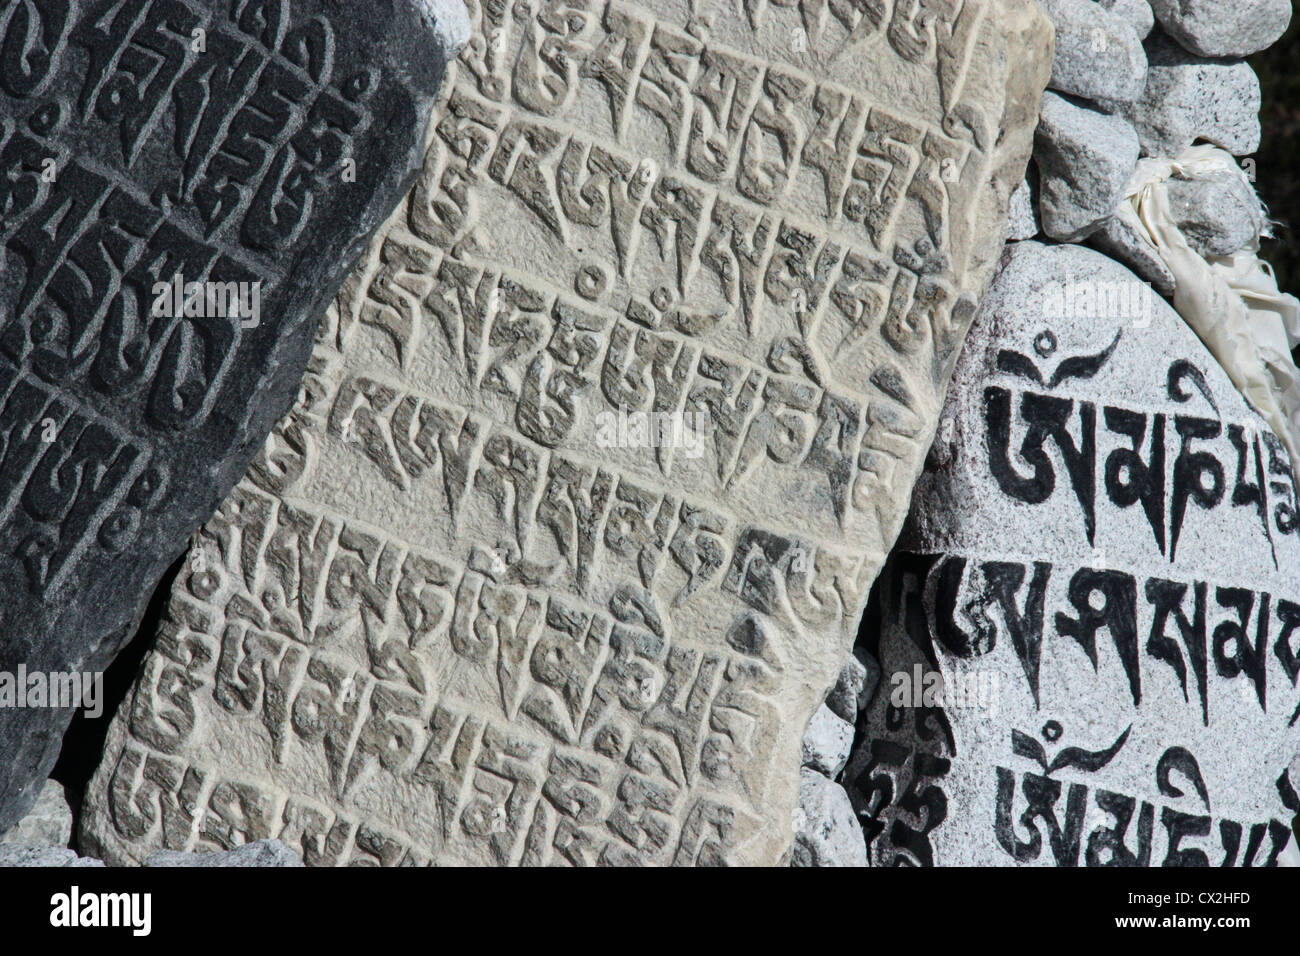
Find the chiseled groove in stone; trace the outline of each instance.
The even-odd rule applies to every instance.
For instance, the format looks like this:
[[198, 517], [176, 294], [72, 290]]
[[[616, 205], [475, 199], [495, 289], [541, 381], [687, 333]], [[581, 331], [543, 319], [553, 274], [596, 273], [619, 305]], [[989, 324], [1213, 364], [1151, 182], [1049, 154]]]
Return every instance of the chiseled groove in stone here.
[[[1002, 244], [1008, 197], [1023, 177], [1051, 54], [1050, 28], [1029, 0], [956, 3], [930, 27], [910, 20], [906, 4], [886, 23], [825, 21], [806, 34], [796, 10], [770, 5], [745, 18], [726, 4], [690, 24], [677, 3], [474, 7], [474, 36], [444, 90], [423, 175], [328, 314], [297, 406], [198, 542], [132, 700], [118, 714], [86, 803], [82, 842], [113, 862], [137, 861], [159, 847], [197, 851], [276, 836], [311, 864], [776, 863], [791, 849], [802, 732], [847, 658], [869, 585], [898, 531], [960, 343]], [[711, 419], [702, 443], [659, 449], [617, 440], [619, 408]]]
[[[143, 0], [115, 5], [79, 2], [6, 5], [0, 20], [0, 155], [5, 163], [0, 234], [0, 564], [0, 671], [49, 674], [102, 671], [134, 630], [160, 577], [237, 482], [297, 392], [319, 318], [374, 232], [409, 188], [421, 161], [425, 124], [451, 50], [431, 27], [427, 1], [379, 0], [349, 7], [320, 0]], [[0, 701], [0, 832], [25, 814], [55, 760], [72, 710]], [[154, 287], [175, 280], [199, 290], [188, 308]], [[236, 290], [246, 311], [233, 319], [227, 290]]]

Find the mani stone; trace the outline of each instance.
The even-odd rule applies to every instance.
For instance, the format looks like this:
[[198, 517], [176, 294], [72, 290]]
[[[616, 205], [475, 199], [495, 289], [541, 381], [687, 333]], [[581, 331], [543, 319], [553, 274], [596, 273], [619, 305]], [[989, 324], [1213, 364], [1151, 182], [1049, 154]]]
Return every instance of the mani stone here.
[[119, 864], [160, 849], [195, 850], [279, 837], [309, 864], [778, 864], [791, 848], [803, 732], [848, 659], [869, 587], [900, 528], [966, 328], [1002, 247], [1008, 195], [1023, 178], [1050, 46], [1049, 26], [1030, 0], [894, 6], [890, 20], [847, 5], [808, 25], [791, 6], [717, 4], [693, 19], [684, 4], [565, 3], [480, 5], [472, 15], [475, 39], [451, 70], [422, 177], [327, 314], [298, 405], [197, 542], [130, 701], [119, 711], [85, 804], [84, 843]]
[[1091, 249], [1026, 242], [1010, 247], [967, 340], [938, 430], [949, 462], [919, 479], [909, 520], [871, 598], [865, 632], [879, 634], [882, 688], [861, 721], [861, 739], [842, 778], [866, 833], [873, 865], [1269, 865], [1284, 851], [1299, 804], [1293, 763], [1300, 748], [1300, 531], [1295, 484], [1284, 449], [1182, 319], [1131, 272]]
[[46, 779], [35, 803], [23, 818], [0, 837], [0, 844], [17, 844], [31, 846], [67, 846], [71, 839], [73, 822], [72, 812], [61, 784], [52, 779]]
[[1189, 51], [1210, 58], [1243, 57], [1269, 47], [1282, 36], [1290, 23], [1292, 12], [1292, 0], [1150, 0], [1155, 16], [1165, 31]]
[[0, 675], [0, 831], [8, 828], [31, 807], [57, 756], [72, 710], [68, 695], [15, 693], [14, 674], [41, 678], [41, 689], [61, 675], [102, 672], [135, 630], [154, 587], [240, 478], [298, 392], [320, 316], [375, 232], [408, 190], [422, 160], [427, 120], [466, 14], [455, 0], [381, 0], [346, 9], [332, 0], [126, 0], [110, 3], [7, 3], [0, 7]]

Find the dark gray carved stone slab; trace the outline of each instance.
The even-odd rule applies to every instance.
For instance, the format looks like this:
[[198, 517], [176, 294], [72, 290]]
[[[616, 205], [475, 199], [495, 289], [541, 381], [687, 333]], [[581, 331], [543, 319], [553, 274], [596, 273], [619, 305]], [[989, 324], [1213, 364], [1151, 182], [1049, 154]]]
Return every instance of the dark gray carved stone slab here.
[[[465, 11], [456, 0], [0, 0], [0, 672], [100, 671], [133, 631], [152, 588], [237, 481], [296, 395], [320, 316], [372, 234], [408, 189], [424, 155], [426, 122], [448, 60], [467, 33]], [[0, 832], [24, 816], [56, 758], [70, 708], [18, 707], [0, 699]], [[183, 294], [177, 299], [158, 284], [177, 281]]]

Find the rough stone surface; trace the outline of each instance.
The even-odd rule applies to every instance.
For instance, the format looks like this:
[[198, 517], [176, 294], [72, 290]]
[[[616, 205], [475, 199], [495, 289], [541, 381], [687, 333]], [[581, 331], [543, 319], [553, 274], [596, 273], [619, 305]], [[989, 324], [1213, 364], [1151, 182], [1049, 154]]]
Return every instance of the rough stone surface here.
[[836, 683], [827, 696], [826, 705], [832, 713], [851, 724], [855, 722], [859, 708], [859, 702], [865, 689], [869, 675], [866, 665], [855, 656], [850, 656], [841, 671]]
[[[0, 443], [0, 673], [37, 675], [101, 672], [134, 630], [158, 581], [241, 476], [298, 391], [319, 318], [374, 232], [406, 192], [419, 169], [426, 124], [449, 53], [429, 21], [430, 3], [394, 0], [347, 6], [331, 0], [160, 3], [6, 3], [0, 25]], [[7, 829], [31, 807], [56, 758], [72, 709], [0, 694], [0, 830]]]
[[1122, 17], [1132, 24], [1140, 39], [1145, 39], [1150, 33], [1154, 25], [1154, 15], [1149, 0], [1095, 0], [1099, 5]]
[[1120, 116], [1111, 115], [1048, 92], [1043, 98], [1039, 124], [1035, 139], [1034, 161], [1040, 177], [1038, 206], [1043, 231], [1052, 238], [1071, 243], [1086, 237], [1111, 216], [1136, 166], [1139, 155], [1138, 139], [1131, 125]]
[[799, 804], [794, 816], [795, 834], [790, 865], [797, 867], [863, 867], [867, 865], [867, 852], [862, 830], [857, 821], [849, 797], [842, 787], [814, 771], [805, 769], [800, 772]]
[[880, 620], [881, 691], [862, 721], [862, 740], [842, 778], [869, 835], [872, 864], [1022, 865], [1266, 865], [1282, 851], [1300, 801], [1286, 770], [1300, 750], [1300, 726], [1293, 723], [1300, 697], [1300, 537], [1294, 481], [1283, 449], [1186, 324], [1127, 269], [1087, 248], [1021, 243], [1009, 248], [963, 352], [942, 421], [952, 421], [954, 453], [948, 465], [921, 476], [906, 529], [873, 593], [869, 615]]
[[1172, 215], [1191, 247], [1204, 256], [1225, 256], [1236, 252], [1259, 238], [1266, 225], [1266, 218], [1259, 199], [1247, 180], [1240, 175], [1222, 174], [1193, 180], [1171, 179], [1167, 185]]
[[13, 867], [105, 867], [102, 861], [86, 857], [79, 857], [75, 851], [64, 847], [46, 846], [33, 846], [14, 844], [0, 844], [0, 868]]
[[1243, 57], [1268, 47], [1282, 36], [1290, 22], [1292, 11], [1292, 0], [1149, 0], [1156, 18], [1166, 32], [1190, 52], [1210, 58]]
[[225, 852], [189, 853], [177, 851], [161, 850], [150, 855], [143, 864], [148, 868], [303, 868], [304, 864], [300, 857], [279, 840], [259, 840]]
[[1140, 99], [1123, 110], [1132, 121], [1141, 142], [1143, 155], [1172, 158], [1197, 141], [1211, 142], [1238, 156], [1251, 154], [1259, 147], [1261, 94], [1258, 79], [1249, 65], [1241, 60], [1205, 60], [1190, 53], [1164, 35], [1156, 32], [1146, 44], [1149, 67], [1146, 87]]
[[1134, 101], [1144, 91], [1147, 61], [1141, 38], [1132, 22], [1118, 12], [1114, 12], [1091, 0], [1038, 0], [1055, 27], [1055, 49], [1050, 87], [1061, 92], [1086, 98], [1122, 102]]
[[854, 731], [853, 724], [835, 713], [824, 704], [813, 715], [802, 741], [802, 765], [832, 778], [836, 777], [846, 764], [853, 741]]
[[73, 819], [62, 785], [50, 779], [45, 781], [35, 804], [21, 820], [0, 837], [0, 844], [19, 844], [31, 846], [67, 846], [71, 839]]
[[879, 684], [880, 672], [878, 659], [872, 654], [859, 647], [855, 646], [853, 655], [864, 667], [867, 673], [863, 687], [858, 696], [857, 707], [859, 714], [868, 706], [873, 699]]
[[1088, 237], [1088, 244], [1132, 269], [1139, 277], [1151, 284], [1153, 289], [1167, 298], [1173, 296], [1177, 281], [1157, 250], [1147, 239], [1118, 216], [1114, 216]]
[[[1050, 47], [1048, 22], [1029, 0], [935, 7], [899, 4], [879, 30], [853, 12], [849, 28], [832, 12], [805, 31], [798, 9], [772, 4], [756, 19], [725, 3], [690, 24], [684, 5], [553, 4], [535, 21], [498, 4], [473, 11], [475, 37], [448, 83], [423, 177], [326, 318], [300, 403], [196, 546], [131, 702], [118, 715], [86, 802], [83, 839], [114, 861], [277, 836], [315, 866], [350, 862], [775, 864], [789, 853], [803, 731], [848, 659], [869, 585], [898, 532], [967, 323], [1000, 251], [1009, 195], [1023, 177]], [[653, 438], [642, 427], [650, 411], [670, 426]]]
[[1035, 167], [1031, 161], [1028, 175], [1012, 195], [1010, 202], [1007, 231], [1007, 240], [1017, 241], [1034, 237], [1042, 230], [1038, 212], [1038, 179]]

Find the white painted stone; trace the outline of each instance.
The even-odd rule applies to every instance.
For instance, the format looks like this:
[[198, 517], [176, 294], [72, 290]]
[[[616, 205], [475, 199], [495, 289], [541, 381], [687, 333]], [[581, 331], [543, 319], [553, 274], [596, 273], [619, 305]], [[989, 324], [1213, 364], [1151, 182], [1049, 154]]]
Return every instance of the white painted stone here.
[[[907, 526], [876, 588], [882, 616], [880, 692], [864, 717], [865, 736], [841, 778], [873, 837], [872, 864], [1007, 865], [1100, 865], [1124, 859], [1147, 865], [1266, 864], [1281, 852], [1298, 805], [1288, 768], [1300, 752], [1300, 543], [1294, 483], [1283, 449], [1183, 321], [1128, 270], [1090, 249], [1025, 242], [1010, 246], [963, 351], [943, 417], [954, 422], [952, 456], [919, 480]], [[905, 794], [928, 807], [924, 815], [897, 801]], [[1030, 419], [1051, 435], [1039, 446]], [[1108, 834], [1119, 819], [1122, 844]]]

